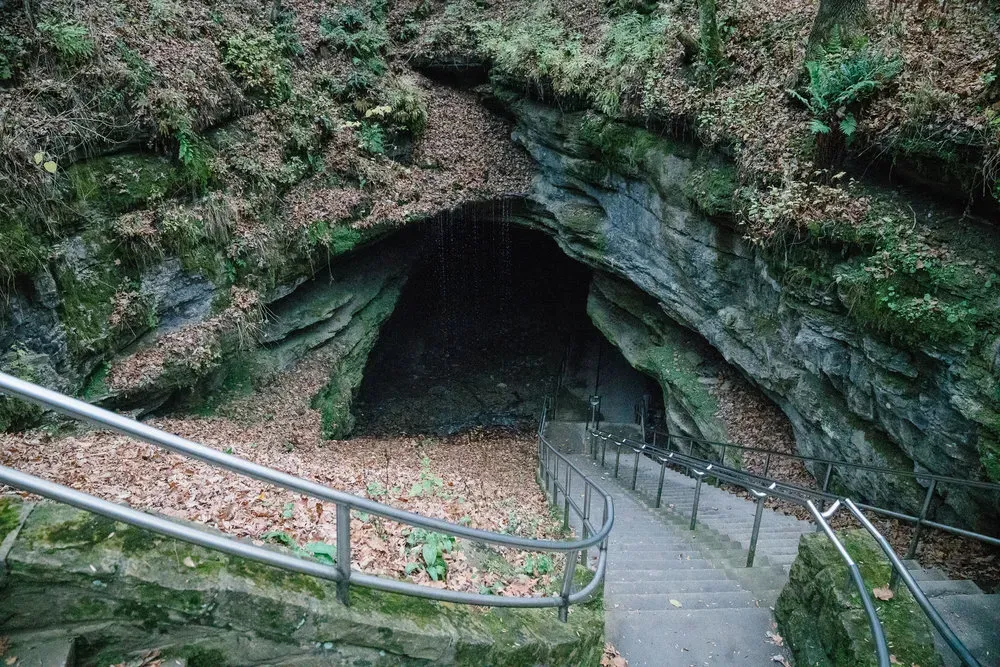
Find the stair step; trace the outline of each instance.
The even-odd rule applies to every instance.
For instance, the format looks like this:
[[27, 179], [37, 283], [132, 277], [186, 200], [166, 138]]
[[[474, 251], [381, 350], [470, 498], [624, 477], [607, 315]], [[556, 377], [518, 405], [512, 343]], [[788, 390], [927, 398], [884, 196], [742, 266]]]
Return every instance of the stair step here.
[[645, 581], [651, 582], [658, 581], [680, 581], [717, 580], [724, 576], [718, 569], [712, 568], [688, 569], [673, 568], [669, 569], [649, 569], [633, 568], [621, 569], [613, 567], [609, 567], [606, 577], [607, 583]]
[[[931, 598], [952, 595], [971, 595], [982, 594], [983, 592], [972, 580], [926, 580], [917, 582], [926, 596]], [[998, 624], [1000, 624], [1000, 619], [997, 620]]]
[[636, 594], [666, 594], [699, 593], [737, 591], [743, 590], [740, 584], [733, 580], [724, 578], [722, 579], [692, 580], [687, 579], [659, 581], [628, 581], [609, 583], [605, 589], [605, 596]]
[[[727, 608], [768, 607], [770, 602], [777, 595], [767, 596], [743, 591], [739, 592], [653, 594], [605, 595], [606, 609], [630, 611], [662, 611], [681, 612], [685, 609], [723, 609]], [[679, 603], [678, 607], [672, 601]]]
[[662, 569], [687, 570], [710, 569], [715, 569], [715, 566], [707, 560], [697, 557], [687, 559], [678, 559], [674, 558], [668, 559], [623, 559], [623, 565], [627, 563], [628, 567], [632, 568], [652, 570]]

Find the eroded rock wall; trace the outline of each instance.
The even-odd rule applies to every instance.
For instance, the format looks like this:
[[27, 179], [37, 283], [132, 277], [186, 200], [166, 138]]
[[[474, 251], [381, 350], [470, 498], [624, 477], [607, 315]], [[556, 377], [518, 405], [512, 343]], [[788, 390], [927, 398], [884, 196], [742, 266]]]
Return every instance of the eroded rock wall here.
[[[530, 197], [538, 207], [524, 222], [548, 230], [570, 256], [629, 282], [651, 296], [664, 316], [700, 335], [779, 404], [792, 423], [800, 453], [879, 466], [975, 478], [983, 474], [981, 447], [991, 399], [984, 391], [994, 361], [938, 350], [914, 352], [894, 347], [862, 331], [841, 306], [799, 301], [777, 280], [767, 262], [728, 221], [701, 213], [686, 193], [695, 174], [720, 173], [727, 167], [720, 158], [650, 135], [640, 142], [642, 170], [604, 163], [579, 137], [583, 114], [567, 113], [519, 100], [511, 106], [518, 122], [514, 138], [529, 151], [541, 170]], [[833, 485], [880, 505], [916, 511], [925, 489], [910, 478], [892, 478], [863, 471], [837, 471]], [[995, 500], [942, 488], [935, 501], [944, 505], [936, 515], [941, 519], [957, 518], [985, 527], [998, 510]]]

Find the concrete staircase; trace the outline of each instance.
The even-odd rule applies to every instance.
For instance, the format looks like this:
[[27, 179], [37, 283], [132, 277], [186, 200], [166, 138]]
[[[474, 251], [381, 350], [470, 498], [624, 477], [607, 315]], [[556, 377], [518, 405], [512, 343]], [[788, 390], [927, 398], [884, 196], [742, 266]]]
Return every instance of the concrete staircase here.
[[[984, 666], [1000, 665], [1000, 594], [985, 594], [973, 581], [948, 579], [946, 574], [937, 568], [923, 568], [915, 561], [903, 561], [916, 581], [946, 622]], [[961, 664], [941, 637], [936, 632], [935, 641], [938, 651], [948, 666]]]
[[[754, 566], [745, 568], [755, 509], [753, 502], [703, 482], [695, 531], [689, 530], [696, 481], [687, 475], [666, 469], [660, 508], [655, 507], [661, 465], [640, 455], [636, 471], [633, 450], [623, 448], [615, 477], [615, 447], [607, 447], [604, 468], [589, 457], [583, 423], [551, 422], [545, 431], [551, 443], [564, 450], [569, 460], [615, 498], [616, 520], [609, 548], [608, 574], [605, 587], [606, 635], [633, 667], [648, 665], [767, 665], [779, 654], [790, 658], [786, 649], [771, 642], [766, 632], [774, 631], [772, 609], [797, 553], [800, 535], [815, 529], [811, 523], [764, 508]], [[909, 569], [948, 624], [984, 665], [1000, 665], [1000, 595], [986, 595], [973, 582], [950, 580], [938, 569], [923, 569], [914, 561], [906, 562]], [[937, 647], [947, 666], [960, 664], [940, 637], [936, 637]], [[602, 424], [601, 428], [621, 436], [634, 437], [628, 424]], [[573, 481], [573, 490], [583, 489], [582, 482]], [[592, 500], [591, 514], [602, 511]], [[573, 496], [582, 504], [582, 492]], [[633, 471], [637, 482], [632, 490]]]
[[[616, 512], [615, 526], [610, 543], [608, 573], [605, 588], [606, 636], [635, 667], [672, 665], [770, 665], [774, 655], [787, 655], [786, 649], [771, 642], [766, 632], [774, 631], [771, 608], [787, 577], [787, 566], [794, 558], [798, 537], [812, 526], [766, 510], [754, 568], [745, 568], [747, 545], [755, 504], [703, 484], [697, 530], [688, 530], [695, 481], [679, 473], [667, 470], [661, 509], [653, 509], [660, 467], [641, 456], [635, 491], [630, 490], [634, 457], [623, 454], [619, 463], [619, 478], [614, 478], [614, 453], [610, 448], [604, 469], [585, 454], [582, 424], [552, 422], [546, 430], [552, 444], [562, 445], [571, 461], [614, 497]], [[598, 517], [601, 509], [595, 500], [590, 510]], [[575, 481], [573, 488], [583, 490], [582, 481]], [[582, 490], [575, 501], [583, 503]]]

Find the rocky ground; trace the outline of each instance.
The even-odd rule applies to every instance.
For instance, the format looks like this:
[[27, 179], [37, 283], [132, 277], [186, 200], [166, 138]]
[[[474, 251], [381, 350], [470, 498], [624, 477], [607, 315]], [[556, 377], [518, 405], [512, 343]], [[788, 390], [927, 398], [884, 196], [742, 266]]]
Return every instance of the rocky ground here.
[[[417, 513], [483, 529], [541, 538], [559, 538], [561, 523], [551, 517], [548, 505], [534, 478], [535, 446], [532, 437], [516, 431], [475, 429], [452, 437], [357, 438], [345, 441], [321, 440], [319, 413], [308, 406], [310, 398], [328, 379], [328, 366], [324, 353], [315, 353], [260, 391], [224, 402], [212, 416], [163, 418], [150, 421], [156, 427], [261, 464]], [[211, 467], [114, 433], [80, 430], [63, 435], [37, 430], [1, 436], [0, 463], [118, 502], [208, 525], [238, 537], [301, 545], [333, 543], [336, 535], [334, 506]], [[547, 557], [506, 550], [496, 552], [462, 543], [441, 554], [448, 570], [445, 582], [431, 582], [420, 551], [426, 538], [399, 524], [356, 512], [352, 520], [353, 566], [370, 573], [461, 590], [528, 595], [547, 589], [558, 563]]]

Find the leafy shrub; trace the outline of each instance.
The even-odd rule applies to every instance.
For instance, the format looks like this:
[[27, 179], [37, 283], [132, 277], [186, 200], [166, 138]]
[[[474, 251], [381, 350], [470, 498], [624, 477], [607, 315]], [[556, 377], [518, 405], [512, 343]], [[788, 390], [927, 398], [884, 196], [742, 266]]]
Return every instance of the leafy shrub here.
[[549, 5], [543, 2], [537, 5], [528, 16], [508, 24], [489, 23], [482, 26], [482, 43], [485, 54], [493, 61], [496, 72], [512, 80], [528, 82], [528, 88], [541, 98], [551, 94], [569, 101], [585, 103], [593, 84], [594, 74], [598, 69], [598, 62], [583, 52], [581, 35], [568, 32]]
[[827, 134], [836, 131], [849, 138], [854, 134], [857, 126], [856, 115], [863, 103], [870, 99], [902, 70], [902, 60], [867, 49], [845, 55], [838, 50], [826, 53], [824, 59], [808, 61], [806, 65], [809, 81], [803, 94], [790, 89], [789, 94], [804, 105], [813, 116], [809, 129], [815, 134]]
[[444, 554], [452, 552], [456, 547], [456, 541], [454, 537], [423, 529], [415, 528], [407, 535], [407, 544], [410, 548], [410, 555], [417, 557], [413, 561], [406, 563], [405, 570], [407, 575], [424, 570], [433, 581], [445, 580], [447, 573], [447, 562], [443, 559]]
[[95, 46], [87, 28], [81, 24], [73, 21], [53, 19], [40, 22], [36, 27], [48, 46], [55, 51], [59, 58], [69, 64], [77, 64], [89, 58], [94, 54]]
[[409, 79], [400, 79], [395, 82], [395, 86], [389, 91], [388, 105], [391, 109], [389, 116], [392, 123], [395, 127], [405, 131], [415, 137], [422, 135], [426, 126], [427, 116], [427, 104], [420, 89]]
[[386, 152], [385, 132], [381, 126], [376, 123], [365, 122], [361, 124], [358, 135], [360, 147], [370, 153], [380, 155]]
[[279, 102], [288, 98], [291, 91], [291, 81], [287, 62], [283, 54], [283, 50], [273, 34], [262, 32], [246, 32], [229, 38], [225, 43], [223, 63], [232, 70], [248, 92], [268, 101]]
[[419, 481], [412, 486], [409, 493], [410, 496], [414, 497], [435, 495], [439, 489], [443, 486], [443, 479], [432, 474], [430, 466], [430, 461], [428, 457], [424, 456], [421, 461], [421, 471]]
[[594, 94], [599, 111], [609, 114], [616, 114], [623, 103], [639, 106], [643, 93], [659, 75], [659, 64], [667, 52], [670, 19], [664, 16], [652, 17], [633, 12], [625, 14], [612, 23], [605, 37], [602, 66], [606, 79]]
[[320, 22], [320, 35], [334, 47], [362, 60], [381, 57], [387, 47], [389, 40], [384, 24], [374, 20], [361, 9], [355, 6], [346, 6], [339, 9], [334, 17], [323, 17]]
[[213, 152], [209, 144], [192, 131], [181, 131], [177, 133], [178, 147], [178, 158], [184, 168], [184, 172], [193, 188], [200, 192], [204, 192], [207, 188], [212, 175], [212, 160]]
[[296, 19], [296, 14], [294, 9], [284, 6], [281, 2], [277, 2], [272, 10], [272, 18], [273, 34], [283, 53], [288, 57], [303, 56], [304, 50], [295, 27]]
[[522, 573], [531, 576], [538, 576], [551, 573], [554, 569], [554, 562], [551, 556], [547, 554], [529, 554], [525, 559], [525, 563], [518, 569]]

